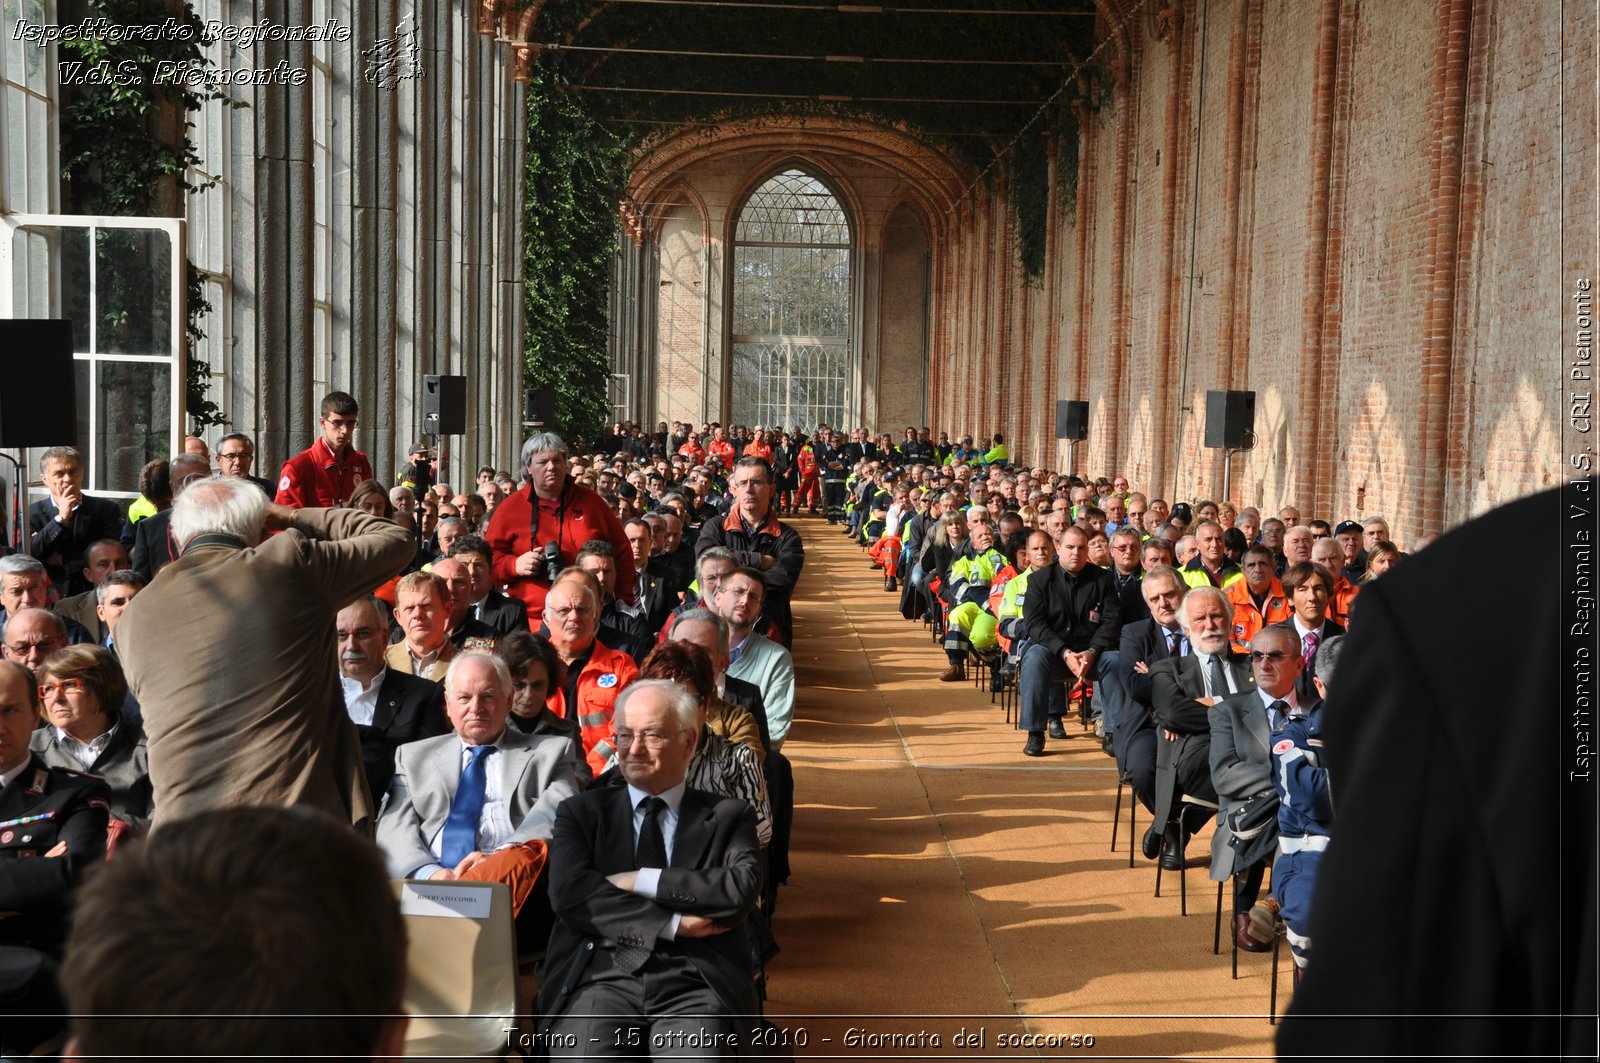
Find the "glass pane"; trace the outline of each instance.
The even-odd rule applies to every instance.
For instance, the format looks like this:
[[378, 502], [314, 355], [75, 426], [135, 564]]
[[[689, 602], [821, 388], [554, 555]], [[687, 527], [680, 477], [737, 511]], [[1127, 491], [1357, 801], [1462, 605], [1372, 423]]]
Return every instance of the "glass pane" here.
[[51, 230], [37, 230], [54, 244], [57, 257], [57, 271], [55, 276], [45, 273], [55, 291], [54, 304], [59, 307], [59, 313], [72, 321], [75, 349], [79, 352], [91, 351], [93, 340], [90, 315], [92, 297], [89, 262], [90, 232], [87, 228], [62, 228]]
[[778, 342], [738, 342], [733, 346], [733, 420], [738, 423], [810, 429], [821, 423], [836, 425], [844, 422], [845, 388], [849, 363], [849, 348], [845, 345], [800, 345]]
[[[97, 446], [93, 489], [112, 491], [137, 491], [139, 475], [144, 463], [166, 456], [171, 430], [171, 368], [162, 363], [102, 361], [98, 363]], [[80, 397], [80, 420], [87, 409], [87, 402]]]
[[774, 176], [753, 193], [740, 217], [735, 239], [742, 242], [849, 245], [850, 236], [847, 218], [832, 194], [822, 182], [798, 170], [789, 170]]
[[102, 229], [98, 231], [95, 290], [98, 331], [96, 349], [99, 353], [172, 355], [171, 240], [165, 232], [142, 230]]
[[[51, 301], [52, 236], [36, 230], [23, 229], [18, 231], [13, 243], [14, 253], [12, 299], [17, 316], [25, 318], [49, 318], [59, 315]], [[87, 336], [75, 324], [74, 344], [81, 350], [87, 342]]]

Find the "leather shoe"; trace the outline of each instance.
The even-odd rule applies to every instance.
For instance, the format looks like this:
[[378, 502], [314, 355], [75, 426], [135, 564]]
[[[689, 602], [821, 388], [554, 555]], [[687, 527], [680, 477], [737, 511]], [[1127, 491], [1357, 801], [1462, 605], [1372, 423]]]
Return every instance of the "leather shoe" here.
[[1186, 865], [1185, 854], [1188, 835], [1177, 820], [1169, 823], [1163, 834], [1163, 846], [1161, 856], [1161, 866], [1165, 871], [1182, 871]]
[[951, 664], [947, 670], [938, 676], [938, 681], [943, 682], [958, 682], [965, 679], [965, 675], [963, 666], [959, 664]]
[[1112, 734], [1108, 733], [1103, 735], [1102, 740], [1102, 749], [1108, 755], [1115, 756], [1114, 742]]
[[1162, 845], [1162, 831], [1155, 826], [1151, 826], [1145, 833], [1142, 842], [1142, 853], [1148, 859], [1154, 859], [1161, 853]]
[[1250, 921], [1248, 913], [1236, 913], [1233, 918], [1235, 942], [1239, 950], [1248, 952], [1261, 953], [1270, 951], [1271, 946], [1270, 942], [1261, 942], [1250, 935]]
[[1062, 720], [1058, 717], [1049, 718], [1048, 725], [1048, 730], [1049, 734], [1052, 739], [1064, 739], [1067, 737]]
[[1033, 757], [1045, 756], [1044, 737], [1042, 732], [1033, 731], [1028, 733], [1028, 738], [1023, 751], [1025, 755]]
[[893, 592], [898, 590], [898, 583], [896, 577], [892, 576], [885, 577], [884, 588], [885, 592]]

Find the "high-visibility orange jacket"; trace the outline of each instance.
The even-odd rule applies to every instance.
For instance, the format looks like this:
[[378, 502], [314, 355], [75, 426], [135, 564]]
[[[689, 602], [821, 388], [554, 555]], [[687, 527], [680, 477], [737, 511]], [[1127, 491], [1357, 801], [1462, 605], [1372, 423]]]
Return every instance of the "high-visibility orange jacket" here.
[[621, 691], [638, 676], [638, 669], [632, 659], [622, 652], [610, 649], [597, 641], [593, 646], [589, 659], [580, 672], [577, 684], [575, 713], [568, 711], [564, 689], [554, 688], [547, 697], [547, 708], [559, 718], [575, 718], [579, 726], [587, 761], [594, 775], [599, 777], [615, 750], [610, 739], [612, 733], [615, 702]]
[[1249, 643], [1263, 627], [1288, 619], [1292, 614], [1292, 609], [1280, 580], [1274, 576], [1260, 610], [1255, 604], [1246, 581], [1241, 579], [1230, 584], [1222, 591], [1233, 605], [1234, 611], [1231, 641], [1233, 650], [1240, 653], [1248, 652]]

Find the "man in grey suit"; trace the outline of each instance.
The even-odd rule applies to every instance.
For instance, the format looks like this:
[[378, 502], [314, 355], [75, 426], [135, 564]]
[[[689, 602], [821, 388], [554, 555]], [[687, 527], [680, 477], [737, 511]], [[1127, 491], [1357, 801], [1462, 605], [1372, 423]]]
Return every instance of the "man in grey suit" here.
[[1203, 809], [1188, 809], [1184, 816], [1173, 816], [1182, 794], [1213, 804], [1217, 798], [1211, 779], [1209, 752], [1210, 734], [1209, 709], [1223, 698], [1252, 690], [1255, 682], [1245, 655], [1231, 653], [1230, 641], [1233, 607], [1225, 595], [1213, 586], [1191, 588], [1177, 612], [1190, 651], [1184, 656], [1151, 664], [1149, 674], [1158, 731], [1156, 757], [1154, 821], [1144, 840], [1144, 854], [1151, 859], [1161, 854], [1166, 869], [1181, 869], [1188, 836], [1208, 818]]
[[444, 677], [445, 706], [454, 734], [403, 744], [395, 753], [395, 769], [377, 826], [376, 841], [383, 850], [391, 873], [398, 878], [457, 879], [498, 851], [551, 837], [557, 805], [581, 789], [573, 745], [562, 738], [525, 734], [506, 725], [511, 703], [511, 677], [499, 657], [470, 651], [454, 657]]
[[1271, 763], [1272, 737], [1288, 719], [1308, 714], [1314, 705], [1298, 696], [1295, 683], [1303, 668], [1300, 643], [1293, 630], [1268, 625], [1252, 639], [1250, 656], [1256, 689], [1228, 697], [1209, 707], [1210, 734], [1209, 755], [1212, 780], [1219, 802], [1218, 824], [1212, 840], [1211, 878], [1219, 882], [1235, 875], [1233, 919], [1234, 938], [1241, 950], [1261, 952], [1271, 948], [1272, 917], [1269, 913], [1252, 921], [1251, 915], [1277, 835], [1276, 815], [1243, 854], [1234, 848], [1227, 816], [1256, 797], [1274, 793]]
[[341, 607], [398, 573], [415, 554], [410, 534], [393, 523], [353, 509], [297, 509], [272, 504], [246, 479], [206, 478], [188, 487], [173, 503], [171, 529], [181, 555], [128, 604], [116, 627], [115, 643], [146, 728], [157, 825], [210, 807], [311, 804], [356, 825], [370, 820], [373, 810], [356, 733], [345, 711], [335, 654], [335, 617]]

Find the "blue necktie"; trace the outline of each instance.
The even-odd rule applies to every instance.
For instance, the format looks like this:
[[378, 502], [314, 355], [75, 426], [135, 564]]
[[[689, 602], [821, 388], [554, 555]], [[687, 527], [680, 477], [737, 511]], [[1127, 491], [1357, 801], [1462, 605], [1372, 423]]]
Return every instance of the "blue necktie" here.
[[486, 769], [484, 760], [494, 746], [474, 746], [469, 749], [470, 760], [462, 770], [448, 816], [442, 832], [440, 860], [442, 866], [453, 869], [470, 853], [476, 850], [478, 829], [485, 801], [486, 783]]

